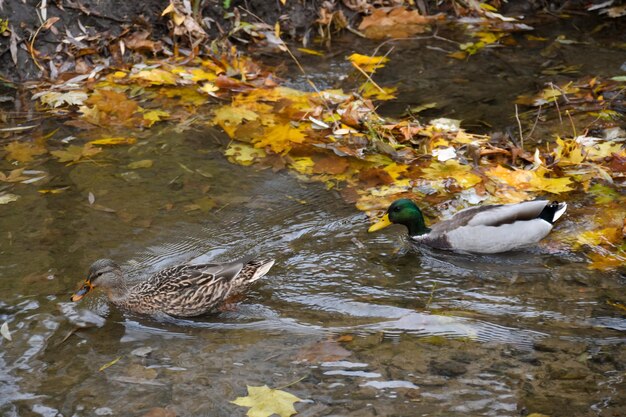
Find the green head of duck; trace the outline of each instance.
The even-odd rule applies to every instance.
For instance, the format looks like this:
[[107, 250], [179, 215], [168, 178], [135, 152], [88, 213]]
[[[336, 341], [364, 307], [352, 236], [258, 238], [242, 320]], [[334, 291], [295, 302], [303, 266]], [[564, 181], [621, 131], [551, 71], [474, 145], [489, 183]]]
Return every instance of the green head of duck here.
[[406, 226], [410, 236], [417, 236], [425, 234], [430, 231], [426, 226], [422, 212], [412, 200], [406, 199], [399, 199], [392, 203], [382, 218], [368, 229], [368, 232], [372, 232], [380, 230], [392, 224], [401, 224]]

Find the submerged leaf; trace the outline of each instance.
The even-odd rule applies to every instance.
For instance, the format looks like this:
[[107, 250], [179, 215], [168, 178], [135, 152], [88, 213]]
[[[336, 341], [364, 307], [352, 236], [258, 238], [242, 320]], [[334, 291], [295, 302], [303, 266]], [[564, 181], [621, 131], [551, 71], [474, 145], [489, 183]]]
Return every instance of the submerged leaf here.
[[51, 154], [58, 158], [59, 162], [76, 162], [83, 158], [91, 157], [101, 152], [103, 148], [95, 147], [90, 142], [81, 147], [77, 145], [71, 145], [65, 150], [52, 151]]
[[296, 411], [293, 404], [302, 400], [294, 395], [284, 391], [270, 388], [266, 385], [262, 386], [248, 386], [248, 396], [236, 398], [232, 403], [245, 407], [250, 407], [246, 415], [250, 417], [268, 417], [274, 414], [284, 417], [289, 417], [297, 412]]
[[14, 160], [20, 162], [29, 162], [33, 160], [35, 156], [44, 154], [47, 152], [45, 148], [41, 146], [32, 143], [26, 142], [15, 141], [6, 145], [5, 149], [8, 153], [5, 158], [9, 160]]
[[20, 197], [17, 195], [9, 193], [5, 194], [0, 194], [0, 205], [7, 204], [11, 202], [17, 201]]
[[122, 357], [123, 356], [119, 356], [110, 362], [103, 365], [99, 368], [99, 371], [102, 371], [113, 365], [119, 361]]
[[6, 339], [10, 341], [12, 341], [12, 337], [10, 332], [9, 329], [8, 322], [5, 321], [0, 328], [0, 334]]
[[107, 137], [109, 138], [104, 138], [87, 142], [92, 145], [109, 146], [124, 145], [128, 145], [136, 143], [137, 139], [132, 137]]

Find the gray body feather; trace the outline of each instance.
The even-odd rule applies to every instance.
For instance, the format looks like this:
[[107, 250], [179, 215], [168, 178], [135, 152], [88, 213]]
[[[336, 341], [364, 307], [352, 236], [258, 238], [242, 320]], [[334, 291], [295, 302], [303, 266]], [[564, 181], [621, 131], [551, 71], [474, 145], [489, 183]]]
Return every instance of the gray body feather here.
[[[496, 253], [519, 249], [536, 243], [549, 234], [553, 227], [552, 223], [538, 217], [549, 203], [546, 199], [515, 204], [473, 207], [458, 212], [451, 218], [434, 225], [429, 233], [417, 236], [412, 236], [411, 240], [437, 248], [476, 253]], [[563, 212], [566, 206], [562, 206], [555, 215], [553, 221], [557, 219]]]

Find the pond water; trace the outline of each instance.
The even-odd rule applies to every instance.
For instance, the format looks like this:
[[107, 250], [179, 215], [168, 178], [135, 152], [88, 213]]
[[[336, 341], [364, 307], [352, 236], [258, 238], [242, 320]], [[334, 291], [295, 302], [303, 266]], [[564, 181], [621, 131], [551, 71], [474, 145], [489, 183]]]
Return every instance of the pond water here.
[[[370, 236], [367, 218], [341, 199], [338, 193], [298, 180], [289, 174], [232, 165], [223, 158], [224, 141], [219, 131], [193, 130], [178, 133], [167, 127], [133, 146], [108, 149], [102, 164], [83, 163], [67, 168], [51, 160], [36, 168], [48, 177], [40, 188], [70, 187], [62, 193], [40, 195], [34, 187], [19, 187], [20, 200], [0, 207], [0, 322], [7, 322], [13, 339], [0, 341], [0, 413], [4, 416], [141, 416], [154, 407], [170, 408], [180, 416], [244, 416], [246, 410], [229, 402], [246, 394], [246, 385], [281, 387], [307, 401], [296, 404], [300, 416], [515, 416], [538, 412], [552, 416], [625, 416], [626, 317], [610, 303], [626, 303], [623, 274], [588, 270], [583, 257], [551, 242], [529, 250], [504, 255], [479, 257], [430, 251], [410, 252], [403, 249], [402, 229], [394, 227]], [[78, 304], [68, 300], [93, 260], [104, 257], [117, 259], [135, 280], [166, 266], [185, 261], [225, 261], [256, 254], [276, 258], [276, 265], [236, 308], [211, 316], [187, 320], [140, 317], [117, 310], [97, 291]], [[127, 169], [130, 162], [153, 159], [151, 169]], [[557, 227], [566, 227], [576, 220], [566, 217]]]

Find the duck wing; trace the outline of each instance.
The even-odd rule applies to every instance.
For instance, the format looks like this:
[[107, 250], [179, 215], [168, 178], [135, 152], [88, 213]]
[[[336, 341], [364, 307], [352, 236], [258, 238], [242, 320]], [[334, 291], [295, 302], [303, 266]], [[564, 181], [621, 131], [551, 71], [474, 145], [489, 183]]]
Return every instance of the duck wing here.
[[211, 311], [229, 296], [235, 288], [234, 281], [245, 266], [241, 261], [232, 263], [216, 264], [181, 265], [164, 269], [153, 275], [145, 281], [138, 284], [131, 289], [127, 304], [135, 311], [150, 313], [159, 311], [176, 316], [194, 316]]
[[491, 226], [496, 227], [520, 221], [531, 220], [538, 218], [544, 208], [548, 205], [549, 201], [545, 200], [535, 200], [514, 204], [471, 207], [458, 212], [451, 218], [438, 223], [432, 226], [431, 233], [445, 233], [466, 226]]
[[549, 202], [545, 200], [537, 200], [515, 204], [474, 207], [460, 211], [450, 219], [436, 224], [431, 228], [431, 232], [421, 238], [422, 242], [434, 247], [474, 253], [498, 253], [518, 249], [536, 243], [546, 236], [552, 229], [552, 223], [540, 217]]

